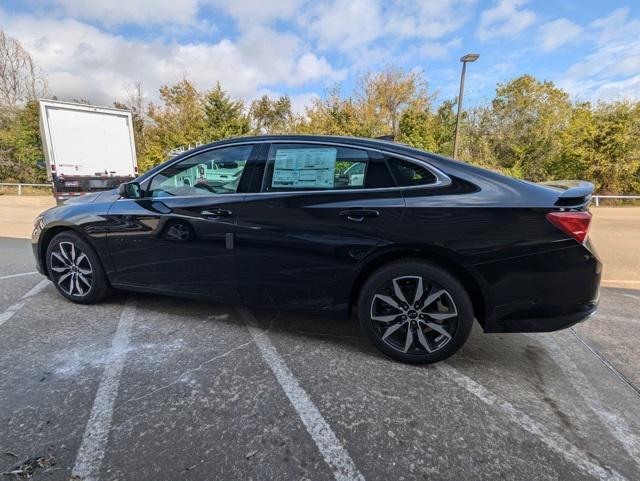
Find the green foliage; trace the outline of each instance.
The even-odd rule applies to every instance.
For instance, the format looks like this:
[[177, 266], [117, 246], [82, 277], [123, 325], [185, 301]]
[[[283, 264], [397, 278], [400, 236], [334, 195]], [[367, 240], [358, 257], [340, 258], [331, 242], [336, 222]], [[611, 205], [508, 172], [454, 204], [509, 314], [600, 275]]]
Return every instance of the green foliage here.
[[146, 140], [145, 149], [138, 158], [140, 171], [144, 171], [164, 161], [171, 150], [179, 147], [207, 141], [207, 121], [203, 106], [203, 96], [190, 81], [184, 79], [172, 86], [163, 85], [160, 89], [160, 97], [162, 105], [151, 104], [147, 111], [148, 123], [145, 134]]
[[417, 106], [412, 106], [403, 111], [399, 123], [399, 140], [412, 146], [421, 149], [429, 151], [434, 151], [438, 150], [438, 145], [435, 137], [436, 131], [435, 127], [436, 123], [433, 114], [427, 109], [421, 108]]
[[245, 108], [242, 101], [234, 101], [221, 87], [219, 83], [210, 92], [200, 93], [190, 81], [184, 79], [173, 86], [163, 86], [160, 90], [161, 105], [151, 104], [147, 111], [147, 118], [142, 135], [144, 139], [144, 144], [138, 154], [140, 170], [144, 171], [167, 159], [169, 152], [176, 148], [192, 146], [226, 138], [246, 135], [250, 130], [249, 118], [244, 113]]
[[478, 114], [482, 132], [493, 157], [482, 162], [496, 167], [516, 176], [521, 176], [534, 181], [541, 181], [550, 177], [549, 162], [559, 154], [559, 138], [561, 130], [567, 125], [571, 114], [571, 106], [567, 93], [557, 88], [550, 82], [540, 82], [531, 76], [525, 75], [503, 85], [497, 85], [496, 96], [489, 107], [485, 107]]
[[38, 183], [46, 180], [46, 171], [36, 167], [36, 161], [44, 159], [40, 137], [39, 124], [39, 114], [37, 101], [30, 101], [22, 108], [3, 109], [0, 113], [0, 179], [10, 182]]
[[304, 119], [297, 126], [296, 132], [306, 134], [338, 135], [351, 136], [372, 137], [376, 135], [371, 128], [362, 118], [360, 110], [352, 98], [342, 99], [340, 93], [340, 89], [334, 88], [325, 99], [317, 98], [313, 100], [311, 106], [307, 107]]
[[[436, 106], [421, 75], [391, 68], [382, 72], [364, 75], [352, 95], [343, 95], [337, 86], [323, 97], [314, 99], [302, 116], [293, 114], [290, 97], [272, 99], [265, 95], [247, 106], [240, 100], [233, 100], [219, 83], [210, 91], [201, 92], [187, 79], [160, 89], [160, 102], [144, 108], [141, 85], [127, 104], [114, 105], [132, 110], [134, 127], [140, 170], [144, 171], [166, 159], [172, 149], [255, 133], [301, 133], [373, 137], [392, 134], [397, 140], [422, 149], [448, 156], [452, 154], [456, 119], [456, 101], [446, 99]], [[572, 103], [566, 93], [550, 82], [541, 82], [527, 75], [497, 86], [495, 98], [488, 104], [463, 113], [461, 124], [461, 159], [511, 175], [535, 181], [572, 178], [593, 181], [599, 193], [640, 193], [640, 102]], [[5, 106], [0, 111], [0, 179], [27, 182], [44, 180], [44, 172], [36, 169], [35, 162], [43, 158], [39, 133], [37, 102], [30, 102], [22, 106]]]
[[206, 95], [204, 105], [205, 116], [209, 133], [209, 139], [213, 140], [217, 140], [245, 135], [250, 132], [250, 124], [249, 119], [244, 113], [244, 105], [242, 101], [233, 101], [227, 93], [223, 91], [218, 81], [215, 88]]
[[280, 134], [289, 132], [294, 121], [294, 116], [292, 112], [291, 101], [288, 96], [282, 96], [275, 100], [271, 99], [265, 94], [259, 99], [253, 101], [250, 108], [250, 115], [252, 120], [255, 133], [260, 134]]

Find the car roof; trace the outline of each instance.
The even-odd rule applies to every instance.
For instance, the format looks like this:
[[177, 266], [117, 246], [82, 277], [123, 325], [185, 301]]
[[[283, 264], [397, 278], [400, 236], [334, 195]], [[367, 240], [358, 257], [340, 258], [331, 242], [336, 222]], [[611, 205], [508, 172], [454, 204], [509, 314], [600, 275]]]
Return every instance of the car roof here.
[[283, 134], [279, 135], [265, 135], [236, 137], [215, 142], [198, 147], [205, 148], [222, 144], [240, 142], [270, 142], [293, 141], [326, 142], [331, 142], [358, 145], [376, 146], [380, 148], [409, 147], [408, 145], [392, 141], [381, 139], [368, 138], [348, 136], [324, 135], [292, 134]]
[[221, 140], [201, 145], [193, 149], [188, 150], [155, 166], [137, 178], [143, 180], [167, 165], [167, 163], [177, 161], [185, 157], [190, 156], [198, 152], [207, 150], [213, 147], [243, 143], [260, 142], [284, 142], [288, 141], [329, 142], [375, 149], [383, 149], [389, 151], [403, 152], [407, 153], [410, 152], [414, 155], [428, 156], [432, 154], [411, 147], [407, 145], [387, 140], [346, 136], [315, 135], [293, 134], [288, 134], [284, 135], [267, 135], [235, 137]]
[[303, 141], [312, 142], [328, 142], [364, 148], [378, 149], [392, 153], [403, 154], [415, 158], [426, 160], [435, 167], [441, 169], [446, 168], [448, 174], [459, 175], [465, 173], [475, 176], [479, 175], [492, 177], [496, 180], [513, 180], [498, 173], [489, 171], [480, 167], [412, 147], [402, 143], [381, 139], [346, 136], [324, 135], [286, 134], [280, 135], [265, 135], [236, 137], [225, 139], [202, 145], [187, 151], [154, 167], [137, 178], [142, 181], [163, 168], [169, 163], [179, 161], [183, 158], [214, 147], [255, 142], [283, 142], [292, 141], [299, 142]]

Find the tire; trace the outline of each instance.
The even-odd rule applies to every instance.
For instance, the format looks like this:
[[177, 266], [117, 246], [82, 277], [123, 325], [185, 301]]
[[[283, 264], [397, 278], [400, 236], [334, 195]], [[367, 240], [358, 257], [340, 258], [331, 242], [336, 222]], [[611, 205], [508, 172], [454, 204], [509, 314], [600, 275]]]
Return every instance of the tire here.
[[50, 278], [59, 292], [66, 298], [73, 302], [83, 304], [94, 304], [105, 298], [110, 293], [111, 288], [100, 260], [92, 246], [78, 234], [72, 231], [67, 231], [56, 235], [48, 245], [46, 255], [47, 270]]
[[469, 336], [473, 323], [473, 308], [468, 294], [460, 282], [447, 271], [440, 267], [420, 260], [406, 260], [389, 264], [374, 272], [363, 285], [358, 300], [358, 316], [361, 327], [365, 334], [381, 352], [394, 359], [404, 362], [416, 364], [434, 363], [448, 358], [461, 348]]

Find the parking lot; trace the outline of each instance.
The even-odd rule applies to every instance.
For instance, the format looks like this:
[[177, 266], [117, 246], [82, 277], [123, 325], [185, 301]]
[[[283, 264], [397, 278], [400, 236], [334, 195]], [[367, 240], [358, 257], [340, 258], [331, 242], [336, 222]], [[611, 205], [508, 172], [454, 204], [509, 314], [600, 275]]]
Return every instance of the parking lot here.
[[601, 308], [595, 316], [571, 329], [549, 334], [484, 334], [476, 327], [465, 347], [446, 363], [424, 367], [405, 365], [384, 358], [362, 337], [355, 322], [320, 318], [293, 312], [257, 309], [121, 291], [97, 306], [77, 306], [63, 299], [49, 282], [34, 272], [30, 245], [22, 230], [7, 220], [12, 214], [29, 224], [34, 206], [0, 212], [0, 471], [18, 479], [33, 471], [33, 479], [142, 480], [498, 480], [640, 480], [640, 315], [639, 248], [635, 234], [640, 232], [640, 209], [595, 210], [596, 243], [606, 265], [612, 260], [601, 294]]

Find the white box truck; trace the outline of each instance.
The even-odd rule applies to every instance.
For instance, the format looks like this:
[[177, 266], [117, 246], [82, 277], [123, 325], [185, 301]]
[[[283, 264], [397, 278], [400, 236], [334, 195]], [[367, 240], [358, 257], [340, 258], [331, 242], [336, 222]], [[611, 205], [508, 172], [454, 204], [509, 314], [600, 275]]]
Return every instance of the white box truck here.
[[69, 197], [92, 192], [111, 189], [136, 177], [138, 172], [131, 112], [126, 110], [53, 100], [41, 99], [40, 104], [40, 127], [48, 179], [52, 182], [54, 196], [60, 202]]

